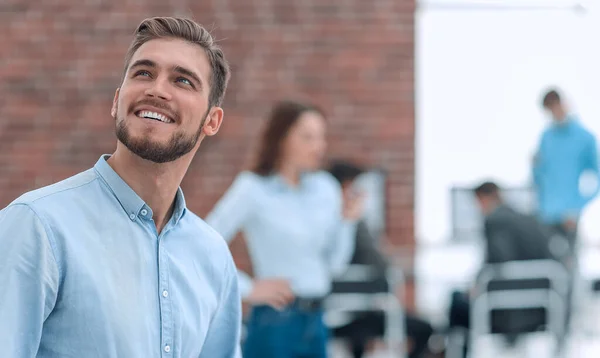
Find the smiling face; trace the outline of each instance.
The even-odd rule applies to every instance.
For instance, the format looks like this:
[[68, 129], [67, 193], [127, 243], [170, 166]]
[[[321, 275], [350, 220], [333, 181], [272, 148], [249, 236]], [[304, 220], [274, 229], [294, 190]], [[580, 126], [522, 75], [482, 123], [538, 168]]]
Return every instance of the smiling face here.
[[116, 120], [116, 132], [118, 140], [133, 153], [142, 158], [157, 163], [163, 163], [173, 161], [188, 153], [196, 151], [204, 135], [212, 135], [216, 133], [222, 120], [222, 110], [218, 107], [209, 107], [209, 81], [211, 74], [211, 66], [203, 48], [199, 46], [180, 39], [167, 39], [162, 38], [151, 40], [143, 44], [132, 57], [121, 87], [116, 92], [111, 113]]

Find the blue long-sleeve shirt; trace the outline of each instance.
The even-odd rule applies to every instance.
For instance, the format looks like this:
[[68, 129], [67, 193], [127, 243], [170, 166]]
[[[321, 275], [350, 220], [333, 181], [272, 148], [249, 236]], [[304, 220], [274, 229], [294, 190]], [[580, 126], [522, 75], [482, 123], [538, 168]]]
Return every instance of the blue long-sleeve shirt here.
[[[303, 173], [298, 187], [289, 186], [280, 175], [260, 176], [251, 172], [242, 172], [205, 220], [229, 242], [240, 231], [244, 232], [255, 277], [259, 279], [272, 278], [283, 278], [289, 280], [293, 291], [296, 295], [306, 297], [320, 297], [326, 295], [330, 290], [332, 278], [342, 273], [351, 259], [357, 222], [345, 220], [342, 216], [342, 200], [340, 184], [326, 172]], [[240, 270], [239, 277], [242, 296], [248, 295], [252, 287], [252, 280]]]
[[541, 220], [549, 224], [555, 224], [563, 222], [567, 217], [577, 218], [585, 206], [598, 192], [598, 184], [595, 191], [591, 193], [583, 194], [580, 189], [580, 179], [584, 173], [590, 172], [598, 179], [598, 163], [596, 141], [594, 135], [584, 128], [578, 120], [571, 115], [562, 123], [552, 125], [543, 132], [539, 145], [537, 156], [533, 169], [533, 175], [538, 195], [539, 213]]
[[158, 236], [152, 217], [152, 210], [112, 169], [102, 156], [93, 168], [59, 183], [24, 194], [0, 212], [0, 356], [14, 358], [191, 358], [240, 358], [239, 335], [241, 323], [241, 307], [235, 266], [227, 246], [217, 233], [186, 208], [182, 191], [178, 190], [173, 216]]

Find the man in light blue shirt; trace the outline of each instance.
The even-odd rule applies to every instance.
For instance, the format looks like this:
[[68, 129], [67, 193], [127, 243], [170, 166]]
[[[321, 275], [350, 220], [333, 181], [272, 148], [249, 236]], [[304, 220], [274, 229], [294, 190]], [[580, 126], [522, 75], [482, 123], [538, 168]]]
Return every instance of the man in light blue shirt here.
[[[542, 134], [533, 167], [533, 175], [538, 197], [540, 218], [545, 223], [551, 226], [558, 232], [573, 240], [576, 234], [577, 223], [584, 207], [594, 198], [598, 191], [598, 164], [596, 140], [593, 134], [587, 130], [575, 116], [567, 112], [559, 94], [556, 90], [551, 90], [544, 97], [542, 106], [552, 114], [552, 123]], [[586, 193], [581, 190], [580, 181], [587, 172], [595, 179], [596, 188]]]
[[241, 311], [236, 269], [223, 238], [186, 208], [184, 197], [179, 185], [204, 137], [216, 134], [223, 119], [222, 102], [229, 76], [229, 69], [221, 51], [204, 28], [190, 20], [175, 18], [151, 18], [141, 22], [126, 57], [124, 79], [116, 93], [111, 113], [116, 122], [118, 142], [114, 155], [102, 155], [93, 168], [56, 184], [24, 194], [0, 212], [0, 322], [1, 356], [9, 358], [41, 357], [48, 358], [172, 357], [177, 358], [238, 358]]

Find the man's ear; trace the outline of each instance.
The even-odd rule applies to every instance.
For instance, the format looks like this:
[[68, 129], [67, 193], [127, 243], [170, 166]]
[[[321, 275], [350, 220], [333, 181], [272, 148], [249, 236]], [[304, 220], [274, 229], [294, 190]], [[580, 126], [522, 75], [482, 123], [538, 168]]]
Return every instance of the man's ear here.
[[115, 92], [115, 97], [114, 95], [113, 103], [111, 109], [111, 115], [115, 120], [117, 116], [118, 101], [120, 88], [117, 88]]
[[215, 135], [218, 131], [222, 123], [224, 114], [223, 109], [219, 107], [213, 107], [209, 112], [206, 119], [205, 118], [205, 123], [202, 130], [206, 136], [211, 136]]

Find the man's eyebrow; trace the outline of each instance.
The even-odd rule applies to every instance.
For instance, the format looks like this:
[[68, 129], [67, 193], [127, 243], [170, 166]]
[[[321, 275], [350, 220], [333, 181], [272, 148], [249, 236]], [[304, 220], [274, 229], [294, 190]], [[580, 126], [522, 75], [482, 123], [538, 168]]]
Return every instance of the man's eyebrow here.
[[137, 67], [149, 67], [153, 68], [157, 67], [155, 62], [151, 60], [147, 59], [141, 59], [134, 62], [134, 63], [130, 65], [130, 69]]
[[[196, 82], [199, 87], [202, 88], [204, 87], [204, 84], [198, 75], [193, 71], [178, 65], [173, 67], [173, 71], [185, 76], [189, 77]], [[148, 59], [141, 59], [136, 61], [130, 65], [129, 70], [138, 67], [146, 67], [155, 68], [159, 66], [153, 61]]]
[[190, 77], [203, 89], [204, 85], [200, 78], [197, 74], [192, 71], [180, 66], [174, 66], [173, 71], [183, 75], [186, 76]]

